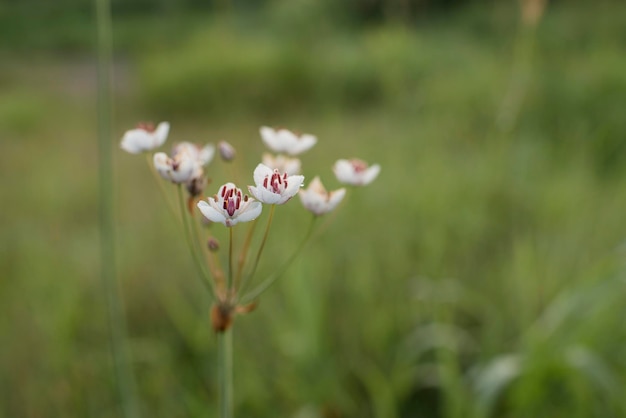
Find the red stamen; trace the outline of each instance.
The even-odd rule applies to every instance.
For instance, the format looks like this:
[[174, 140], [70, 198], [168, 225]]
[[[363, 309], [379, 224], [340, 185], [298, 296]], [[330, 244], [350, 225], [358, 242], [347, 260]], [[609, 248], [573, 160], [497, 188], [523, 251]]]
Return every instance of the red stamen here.
[[153, 123], [151, 122], [139, 122], [137, 126], [138, 129], [141, 129], [147, 132], [151, 133], [155, 131], [155, 127]]

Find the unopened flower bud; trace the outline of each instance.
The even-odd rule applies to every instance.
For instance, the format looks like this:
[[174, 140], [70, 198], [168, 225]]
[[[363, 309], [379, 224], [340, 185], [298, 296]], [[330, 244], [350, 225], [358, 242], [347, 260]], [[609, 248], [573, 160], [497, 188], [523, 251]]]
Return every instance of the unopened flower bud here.
[[234, 147], [227, 142], [223, 140], [218, 143], [218, 147], [221, 158], [225, 161], [231, 161], [235, 158], [236, 154]]
[[220, 244], [219, 246], [219, 241], [213, 237], [210, 237], [207, 243], [208, 248], [211, 252], [215, 252], [219, 250]]

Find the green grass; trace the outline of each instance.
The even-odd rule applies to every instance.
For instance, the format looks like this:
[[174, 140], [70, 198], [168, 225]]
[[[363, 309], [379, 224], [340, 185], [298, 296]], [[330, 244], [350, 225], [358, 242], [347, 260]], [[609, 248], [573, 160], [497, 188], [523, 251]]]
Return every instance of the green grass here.
[[[257, 310], [235, 322], [235, 397], [237, 417], [605, 417], [626, 415], [621, 389], [626, 382], [624, 315], [624, 205], [626, 201], [625, 137], [626, 79], [624, 7], [599, 8], [596, 14], [563, 5], [549, 11], [538, 30], [518, 112], [506, 127], [499, 122], [514, 72], [516, 32], [514, 9], [501, 8], [484, 15], [468, 13], [406, 29], [387, 27], [325, 34], [307, 50], [267, 30], [206, 21], [171, 43], [149, 42], [118, 59], [115, 136], [142, 119], [171, 120], [171, 140], [229, 141], [239, 149], [240, 185], [247, 183], [263, 149], [258, 133], [260, 124], [281, 125], [319, 135], [319, 144], [302, 158], [306, 178], [319, 174], [330, 189], [339, 186], [329, 168], [337, 158], [354, 156], [383, 165], [380, 177], [367, 188], [352, 190], [333, 220], [275, 287], [263, 296]], [[89, 87], [90, 66], [74, 57], [49, 55], [25, 58], [18, 53], [0, 65], [0, 139], [1, 211], [0, 350], [0, 416], [118, 416], [111, 378], [104, 296], [98, 280], [97, 185], [94, 90]], [[128, 318], [131, 347], [144, 416], [206, 416], [216, 410], [216, 340], [208, 321], [209, 300], [197, 279], [182, 239], [141, 157], [120, 153], [115, 155], [119, 268]], [[308, 219], [296, 200], [279, 209], [259, 272], [267, 272], [304, 233]], [[208, 195], [228, 178], [220, 162], [213, 162]]]

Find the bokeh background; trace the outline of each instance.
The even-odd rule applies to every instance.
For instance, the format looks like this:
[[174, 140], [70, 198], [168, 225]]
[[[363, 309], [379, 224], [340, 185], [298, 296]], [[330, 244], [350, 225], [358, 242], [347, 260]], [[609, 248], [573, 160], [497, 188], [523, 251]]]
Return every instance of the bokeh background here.
[[[245, 185], [264, 148], [257, 133], [260, 125], [281, 126], [318, 135], [320, 143], [302, 157], [305, 177], [320, 175], [329, 188], [339, 187], [330, 169], [337, 158], [357, 157], [383, 165], [379, 178], [368, 187], [350, 191], [347, 200], [276, 286], [263, 296], [256, 311], [235, 321], [235, 399], [237, 416], [313, 418], [361, 417], [626, 417], [625, 233], [626, 229], [626, 5], [623, 1], [455, 0], [113, 0], [114, 83], [113, 126], [117, 269], [127, 318], [128, 342], [141, 412], [144, 417], [216, 416], [216, 338], [208, 323], [209, 300], [196, 276], [183, 240], [142, 158], [116, 149], [123, 132], [142, 120], [171, 121], [171, 142], [228, 140], [238, 149], [238, 181]], [[104, 289], [100, 283], [95, 7], [84, 0], [1, 0], [0, 9], [0, 417], [121, 417], [114, 385]], [[305, 233], [307, 217], [296, 199], [278, 210], [261, 269], [269, 273]], [[231, 176], [230, 167], [216, 160], [208, 169], [216, 187]]]

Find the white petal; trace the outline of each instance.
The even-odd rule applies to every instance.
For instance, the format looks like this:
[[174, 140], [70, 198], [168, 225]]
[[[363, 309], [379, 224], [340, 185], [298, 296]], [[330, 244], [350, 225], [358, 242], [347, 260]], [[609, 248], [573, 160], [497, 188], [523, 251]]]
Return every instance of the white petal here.
[[344, 197], [346, 192], [346, 188], [341, 188], [330, 193], [330, 198], [328, 202], [328, 211], [332, 210], [342, 201]]
[[275, 204], [279, 202], [281, 198], [281, 194], [274, 193], [268, 190], [263, 187], [248, 186], [249, 192], [258, 200], [263, 203], [270, 204]]
[[290, 151], [296, 147], [297, 147], [298, 141], [298, 137], [292, 132], [285, 129], [281, 129], [277, 131], [276, 135], [278, 146], [280, 152], [286, 152], [289, 154], [293, 153]]
[[261, 187], [264, 180], [266, 176], [270, 176], [273, 174], [273, 170], [265, 165], [261, 163], [259, 164], [258, 164], [254, 171], [253, 178], [255, 183], [257, 187]]
[[287, 176], [295, 175], [299, 174], [301, 170], [301, 162], [299, 159], [295, 158], [290, 158], [285, 160], [284, 166], [282, 171], [283, 171], [289, 175]]
[[170, 180], [168, 173], [171, 169], [171, 161], [167, 155], [164, 152], [154, 153], [153, 159], [153, 163], [155, 168], [164, 179]]
[[282, 194], [274, 193], [267, 189], [263, 187], [258, 187], [257, 192], [258, 196], [254, 196], [263, 203], [270, 204], [280, 204], [281, 202]]
[[262, 163], [267, 166], [273, 169], [278, 168], [277, 166], [278, 162], [277, 161], [278, 157], [274, 157], [272, 154], [268, 153], [264, 153], [262, 157]]
[[245, 209], [237, 218], [237, 222], [245, 222], [253, 220], [257, 218], [261, 214], [262, 208], [262, 204], [257, 201], [249, 202], [247, 207]]
[[280, 143], [278, 140], [275, 130], [269, 127], [264, 126], [260, 128], [260, 132], [262, 139], [266, 146], [275, 151], [280, 153]]
[[153, 147], [155, 148], [161, 146], [166, 140], [168, 136], [170, 128], [170, 124], [167, 122], [160, 122], [153, 134], [154, 140]]
[[197, 206], [203, 215], [208, 219], [214, 222], [218, 222], [224, 224], [225, 224], [226, 218], [222, 213], [218, 211], [211, 205], [205, 201], [202, 200], [198, 202]]
[[378, 175], [380, 171], [380, 166], [377, 164], [370, 166], [364, 173], [362, 173], [361, 183], [362, 185], [366, 185], [372, 182]]
[[281, 203], [285, 202], [295, 195], [301, 187], [304, 180], [304, 176], [299, 175], [297, 176], [291, 176], [287, 178], [288, 187], [283, 191], [282, 196]]
[[142, 129], [133, 129], [126, 132], [123, 137], [121, 143], [121, 148], [130, 153], [135, 154], [152, 149], [152, 145], [153, 141], [152, 137], [149, 133]]
[[306, 151], [316, 144], [317, 140], [315, 136], [307, 134], [303, 134], [297, 141], [287, 152], [291, 155], [296, 155]]
[[299, 193], [299, 195], [301, 202], [306, 209], [312, 212], [317, 215], [320, 215], [324, 213], [324, 207], [326, 203], [323, 197], [309, 190], [306, 191], [302, 190]]
[[253, 186], [248, 186], [248, 190], [251, 195], [258, 200], [259, 198], [257, 195], [259, 194], [258, 189], [257, 187]]
[[351, 163], [348, 160], [342, 159], [337, 161], [333, 167], [333, 170], [337, 178], [340, 182], [350, 184], [354, 184], [355, 179], [354, 174], [354, 170]]
[[309, 184], [307, 188], [307, 190], [311, 191], [318, 194], [323, 194], [324, 196], [327, 192], [320, 179], [317, 175]]
[[176, 170], [172, 169], [169, 173], [169, 176], [172, 181], [176, 183], [184, 183], [192, 179], [197, 167], [196, 162], [189, 157], [186, 156], [180, 159]]
[[204, 166], [208, 164], [213, 158], [215, 151], [215, 147], [211, 144], [207, 144], [205, 147], [200, 150], [198, 157], [199, 163]]

